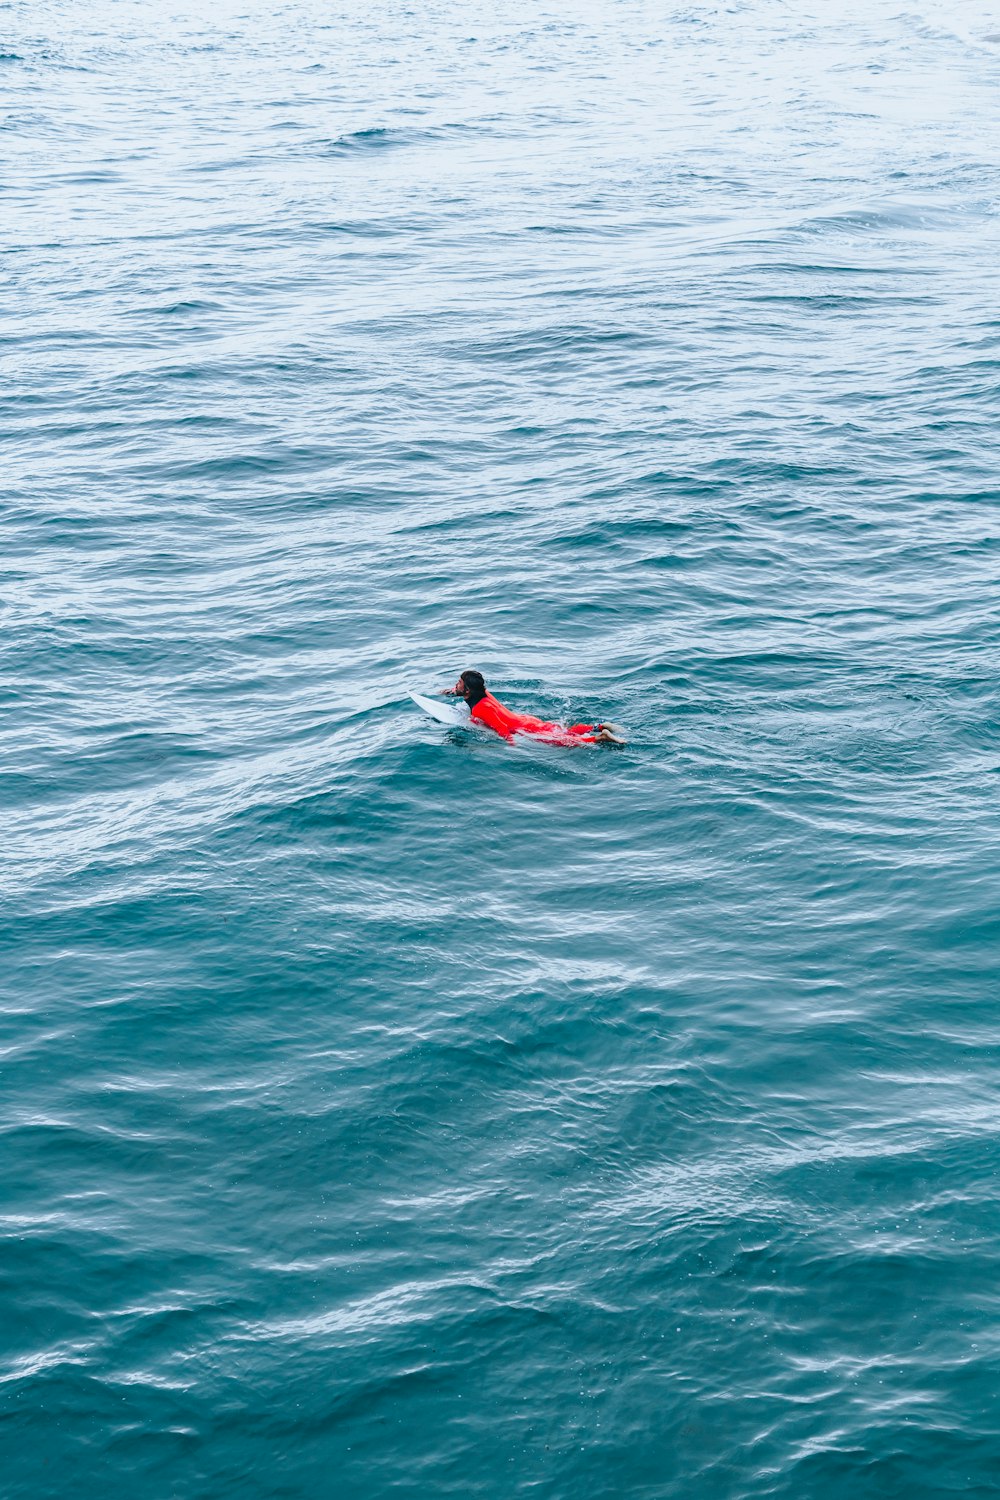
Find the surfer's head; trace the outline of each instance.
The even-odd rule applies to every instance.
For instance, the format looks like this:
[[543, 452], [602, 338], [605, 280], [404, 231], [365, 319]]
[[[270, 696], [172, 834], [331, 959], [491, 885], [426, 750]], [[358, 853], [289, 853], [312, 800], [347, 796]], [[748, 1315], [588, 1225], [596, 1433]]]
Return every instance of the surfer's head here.
[[485, 696], [487, 691], [482, 674], [474, 669], [462, 673], [456, 685], [456, 694], [463, 697], [472, 708]]

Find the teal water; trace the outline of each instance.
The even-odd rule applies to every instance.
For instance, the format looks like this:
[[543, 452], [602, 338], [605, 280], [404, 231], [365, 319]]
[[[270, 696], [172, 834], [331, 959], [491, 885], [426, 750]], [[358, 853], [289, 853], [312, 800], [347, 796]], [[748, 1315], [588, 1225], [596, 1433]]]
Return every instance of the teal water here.
[[[331, 7], [312, 0], [211, 8], [46, 1], [0, 8], [0, 138], [3, 167], [0, 876], [0, 1468], [5, 1498], [537, 1497], [541, 1500], [855, 1500], [995, 1495], [1000, 1486], [997, 1017], [1000, 271], [1000, 14], [978, 4], [786, 3]], [[626, 751], [553, 749], [433, 726], [407, 700], [475, 665], [511, 706], [553, 717], [613, 719], [631, 731]]]

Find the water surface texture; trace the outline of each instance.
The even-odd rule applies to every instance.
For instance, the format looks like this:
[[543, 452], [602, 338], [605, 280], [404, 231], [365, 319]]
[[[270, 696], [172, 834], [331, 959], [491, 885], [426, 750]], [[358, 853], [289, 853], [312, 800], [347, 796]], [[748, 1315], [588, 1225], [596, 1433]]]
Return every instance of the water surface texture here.
[[[995, 1495], [1000, 1481], [998, 959], [1000, 203], [1000, 11], [973, 3], [504, 4], [38, 3], [0, 8], [3, 500], [0, 515], [0, 977], [0, 1462], [5, 1500], [362, 1500], [455, 1496], [467, 1500], [918, 1500]], [[432, 725], [406, 699], [475, 666], [515, 709], [626, 724], [627, 750], [561, 749]]]

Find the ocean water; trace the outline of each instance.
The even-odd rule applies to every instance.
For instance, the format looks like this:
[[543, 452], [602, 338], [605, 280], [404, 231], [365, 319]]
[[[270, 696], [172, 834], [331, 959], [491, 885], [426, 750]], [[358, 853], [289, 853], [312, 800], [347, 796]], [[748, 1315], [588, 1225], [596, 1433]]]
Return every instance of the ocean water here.
[[[42, 0], [0, 7], [3, 487], [0, 514], [0, 1488], [6, 1500], [379, 1500], [389, 1496], [561, 1500], [925, 1500], [1000, 1492], [1000, 1088], [998, 1082], [1000, 166], [1000, 8], [974, 3], [597, 3], [176, 5]], [[514, 708], [626, 725], [627, 749], [563, 749], [434, 726], [407, 699], [475, 666]]]

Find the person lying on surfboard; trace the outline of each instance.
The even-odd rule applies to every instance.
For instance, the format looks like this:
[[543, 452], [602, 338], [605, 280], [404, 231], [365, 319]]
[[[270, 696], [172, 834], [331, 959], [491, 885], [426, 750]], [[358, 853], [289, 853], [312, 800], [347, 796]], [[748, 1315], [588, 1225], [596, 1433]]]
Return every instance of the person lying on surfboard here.
[[583, 723], [565, 726], [529, 715], [516, 713], [503, 705], [488, 692], [482, 674], [474, 670], [463, 672], [453, 689], [445, 691], [445, 696], [462, 697], [469, 706], [472, 719], [493, 730], [506, 740], [511, 740], [516, 733], [526, 733], [555, 744], [596, 743], [625, 744], [623, 732], [614, 725]]

